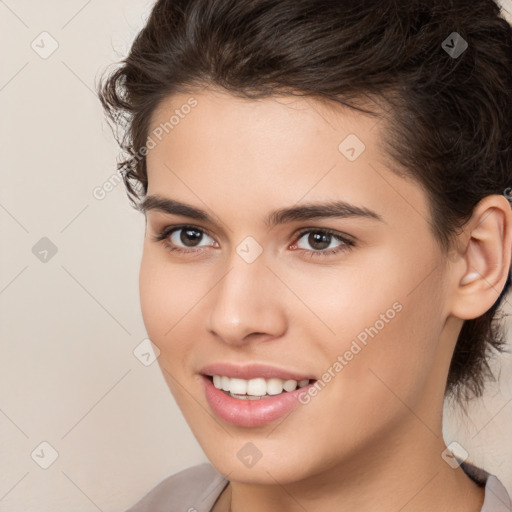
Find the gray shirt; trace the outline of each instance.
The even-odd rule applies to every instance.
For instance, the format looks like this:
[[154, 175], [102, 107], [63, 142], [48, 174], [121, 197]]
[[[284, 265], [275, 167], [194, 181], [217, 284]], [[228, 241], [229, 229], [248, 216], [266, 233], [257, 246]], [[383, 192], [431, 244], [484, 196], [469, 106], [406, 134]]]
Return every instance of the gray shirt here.
[[[157, 485], [126, 512], [210, 512], [218, 498], [229, 482], [209, 463], [203, 463], [183, 470], [166, 478]], [[485, 488], [485, 496], [481, 512], [512, 512], [512, 501], [501, 481], [494, 475], [490, 474], [484, 470], [463, 462], [461, 467], [478, 485]]]

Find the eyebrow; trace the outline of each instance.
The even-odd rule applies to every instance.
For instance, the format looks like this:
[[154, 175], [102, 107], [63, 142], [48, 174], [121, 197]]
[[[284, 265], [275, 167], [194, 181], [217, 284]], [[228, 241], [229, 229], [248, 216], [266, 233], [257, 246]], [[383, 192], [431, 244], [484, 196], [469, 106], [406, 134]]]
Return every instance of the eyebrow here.
[[[265, 220], [266, 226], [271, 227], [276, 225], [294, 221], [302, 221], [323, 218], [365, 218], [385, 222], [381, 215], [365, 207], [353, 205], [344, 201], [339, 200], [322, 203], [311, 203], [298, 206], [292, 206], [272, 211]], [[145, 214], [151, 210], [159, 211], [167, 214], [184, 216], [197, 220], [207, 222], [214, 224], [215, 220], [205, 211], [185, 203], [173, 199], [167, 198], [157, 195], [149, 195], [139, 204], [139, 210]]]

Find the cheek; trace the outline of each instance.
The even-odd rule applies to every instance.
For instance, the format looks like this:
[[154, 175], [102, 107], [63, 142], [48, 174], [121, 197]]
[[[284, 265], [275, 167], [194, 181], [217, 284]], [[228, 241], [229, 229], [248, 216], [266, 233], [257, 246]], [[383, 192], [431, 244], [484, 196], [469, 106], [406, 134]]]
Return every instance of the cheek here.
[[[202, 325], [197, 315], [202, 301], [212, 286], [207, 274], [209, 270], [201, 271], [193, 264], [172, 263], [165, 251], [153, 247], [148, 244], [144, 249], [141, 261], [139, 277], [139, 287], [141, 310], [148, 337], [156, 344], [160, 351], [158, 361], [164, 377], [177, 401], [181, 402], [182, 387], [175, 382], [180, 382], [189, 377], [191, 355], [196, 352], [193, 348], [195, 340], [205, 336], [198, 331]], [[180, 407], [185, 406], [185, 403], [180, 403]]]
[[150, 338], [155, 342], [165, 333], [166, 316], [166, 311], [171, 311], [173, 310], [168, 303], [172, 296], [164, 292], [168, 286], [166, 275], [162, 272], [160, 267], [152, 256], [150, 251], [144, 249], [139, 274], [139, 289], [141, 310], [146, 330]]
[[175, 329], [181, 328], [193, 314], [193, 307], [206, 292], [202, 285], [202, 281], [196, 277], [191, 266], [176, 265], [169, 262], [166, 258], [164, 251], [145, 247], [142, 257], [139, 276], [139, 287], [141, 310], [147, 332], [162, 342], [163, 346], [168, 345], [172, 339]]
[[397, 260], [397, 251], [384, 250], [372, 255], [372, 260], [341, 268], [321, 269], [309, 274], [308, 279], [296, 279], [301, 273], [295, 272], [295, 291], [299, 297], [304, 297], [313, 314], [303, 315], [303, 323], [309, 331], [308, 338], [314, 341], [313, 353], [324, 355], [324, 371], [336, 375], [337, 385], [333, 386], [341, 402], [346, 402], [349, 396], [358, 398], [353, 405], [357, 408], [364, 396], [368, 399], [367, 406], [376, 400], [399, 402], [393, 394], [413, 400], [421, 394], [435, 361], [437, 345], [442, 326], [440, 309], [442, 301], [438, 285], [439, 276], [435, 273], [426, 278], [432, 268], [432, 256], [427, 249], [423, 247], [423, 259], [418, 255], [405, 260]]
[[[436, 335], [425, 321], [428, 317], [435, 317], [435, 310], [426, 310], [423, 301], [411, 296], [397, 294], [400, 300], [396, 302], [377, 295], [368, 298], [363, 307], [342, 311], [338, 316], [337, 330], [339, 334], [327, 343], [328, 338], [323, 337], [323, 350], [328, 351], [321, 378], [327, 385], [305, 407], [305, 424], [318, 425], [318, 418], [322, 417], [322, 427], [317, 427], [319, 437], [329, 438], [343, 425], [344, 437], [335, 441], [337, 451], [379, 439], [382, 429], [391, 428], [410, 414], [409, 407], [414, 410], [421, 400], [429, 381], [431, 368], [435, 361]], [[319, 353], [318, 347], [311, 348], [312, 357]], [[326, 409], [333, 413], [325, 415]], [[322, 340], [317, 335], [318, 345]]]
[[182, 368], [186, 348], [183, 343], [172, 343], [176, 338], [176, 332], [181, 326], [181, 321], [186, 320], [186, 311], [191, 308], [183, 298], [186, 291], [183, 274], [176, 271], [175, 267], [162, 260], [162, 255], [150, 247], [145, 246], [142, 257], [139, 274], [139, 288], [141, 311], [147, 335], [161, 351], [157, 361], [171, 392], [175, 398], [179, 396], [180, 387], [176, 382], [181, 382], [182, 377], [179, 373]]

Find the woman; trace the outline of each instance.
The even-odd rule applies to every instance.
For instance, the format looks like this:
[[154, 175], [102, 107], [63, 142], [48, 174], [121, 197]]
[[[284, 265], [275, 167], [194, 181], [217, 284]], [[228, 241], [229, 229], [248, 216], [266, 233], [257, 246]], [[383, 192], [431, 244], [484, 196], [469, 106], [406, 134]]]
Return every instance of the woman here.
[[120, 164], [131, 201], [146, 217], [146, 232], [140, 272], [141, 309], [148, 335], [160, 352], [158, 360], [169, 388], [211, 464], [196, 465], [164, 480], [129, 511], [306, 511], [343, 510], [487, 512], [512, 509], [507, 491], [497, 477], [471, 464], [471, 450], [454, 442], [447, 448], [442, 435], [443, 399], [453, 397], [463, 404], [482, 394], [486, 378], [492, 377], [486, 361], [506, 342], [496, 313], [509, 287], [512, 244], [512, 213], [506, 192], [512, 183], [512, 29], [491, 0], [345, 2], [304, 0], [158, 0], [124, 63], [98, 89], [110, 121], [125, 131], [119, 141], [128, 156]]

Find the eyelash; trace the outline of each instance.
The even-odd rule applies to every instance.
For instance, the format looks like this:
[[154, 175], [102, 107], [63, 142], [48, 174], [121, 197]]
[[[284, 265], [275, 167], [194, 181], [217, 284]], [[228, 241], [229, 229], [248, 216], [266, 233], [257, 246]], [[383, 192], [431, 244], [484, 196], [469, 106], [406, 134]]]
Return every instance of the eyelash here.
[[[307, 254], [309, 258], [318, 257], [325, 257], [336, 254], [349, 251], [355, 246], [355, 242], [347, 237], [343, 236], [336, 231], [325, 228], [304, 228], [297, 233], [294, 244], [307, 233], [320, 233], [330, 235], [343, 244], [333, 249], [314, 250], [300, 249], [296, 249]], [[168, 226], [164, 227], [157, 235], [152, 237], [153, 241], [158, 242], [162, 242], [164, 246], [167, 250], [184, 254], [189, 253], [196, 253], [203, 252], [202, 248], [194, 249], [185, 249], [179, 248], [170, 243], [168, 238], [172, 233], [181, 229], [189, 228], [196, 230], [213, 238], [205, 229], [192, 225], [187, 224], [183, 225]]]

